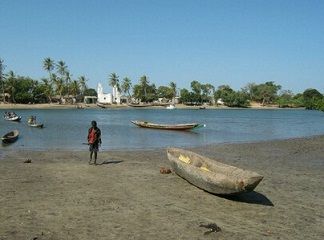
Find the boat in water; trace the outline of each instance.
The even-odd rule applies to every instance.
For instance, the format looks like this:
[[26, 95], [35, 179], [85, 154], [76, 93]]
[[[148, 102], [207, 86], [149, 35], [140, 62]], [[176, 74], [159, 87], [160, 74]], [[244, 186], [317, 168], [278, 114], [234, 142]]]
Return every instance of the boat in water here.
[[44, 126], [45, 125], [41, 123], [37, 123], [36, 120], [36, 116], [30, 116], [28, 120], [28, 124], [30, 127], [43, 128]]
[[167, 105], [166, 109], [171, 109], [169, 110], [175, 109], [175, 105], [172, 104], [168, 106]]
[[258, 174], [258, 173], [228, 165], [215, 160], [210, 159], [193, 152], [176, 148], [167, 148], [167, 155], [172, 168], [175, 173], [197, 187], [214, 194], [223, 195], [235, 195], [247, 192], [253, 191], [263, 178], [264, 177]]
[[18, 138], [19, 135], [19, 131], [18, 130], [14, 130], [7, 133], [8, 134], [3, 135], [1, 139], [3, 143], [7, 144], [15, 142]]
[[140, 127], [147, 128], [157, 129], [168, 130], [190, 130], [199, 127], [203, 127], [204, 125], [196, 123], [192, 123], [176, 124], [167, 124], [153, 123], [145, 121], [130, 121], [134, 124]]
[[22, 117], [17, 115], [15, 112], [5, 112], [4, 115], [4, 119], [8, 121], [17, 121], [17, 122], [21, 120]]

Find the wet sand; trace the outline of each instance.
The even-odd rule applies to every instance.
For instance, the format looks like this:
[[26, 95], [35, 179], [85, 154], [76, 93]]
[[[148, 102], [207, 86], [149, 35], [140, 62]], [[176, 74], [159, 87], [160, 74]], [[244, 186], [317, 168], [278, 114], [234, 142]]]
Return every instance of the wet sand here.
[[[88, 151], [70, 152], [0, 151], [0, 239], [53, 239], [57, 240], [68, 239], [199, 239], [324, 239], [324, 135], [319, 137], [241, 144], [223, 144], [190, 149], [225, 163], [252, 170], [261, 174], [265, 177], [253, 192], [236, 197], [226, 198], [213, 195], [195, 187], [175, 174], [159, 174], [160, 167], [169, 167], [165, 149], [142, 151], [111, 151], [99, 153], [99, 166], [88, 165]], [[211, 232], [204, 226], [215, 223], [222, 230]], [[31, 159], [32, 163], [24, 163], [26, 159]]]

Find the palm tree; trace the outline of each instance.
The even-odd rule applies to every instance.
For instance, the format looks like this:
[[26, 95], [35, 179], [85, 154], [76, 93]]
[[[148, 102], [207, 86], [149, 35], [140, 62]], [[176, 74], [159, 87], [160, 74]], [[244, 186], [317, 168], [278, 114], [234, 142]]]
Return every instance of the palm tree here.
[[4, 62], [0, 57], [0, 81], [2, 85], [2, 95], [3, 103], [5, 103], [5, 99], [4, 84], [4, 80], [3, 73], [5, 66], [3, 63]]
[[71, 94], [75, 97], [78, 95], [80, 87], [79, 89], [79, 82], [75, 80], [73, 82], [72, 80], [71, 87]]
[[144, 92], [145, 99], [147, 96], [147, 89], [149, 85], [149, 81], [147, 77], [145, 76], [147, 75], [143, 75], [140, 79], [140, 84]]
[[15, 75], [13, 71], [9, 71], [9, 73], [7, 75], [7, 88], [10, 93], [12, 102], [15, 103], [15, 95], [17, 80]]
[[56, 64], [57, 72], [60, 76], [60, 80], [58, 82], [58, 79], [55, 83], [58, 88], [57, 89], [59, 92], [60, 97], [62, 100], [62, 97], [64, 89], [64, 82], [66, 83], [65, 85], [67, 85], [68, 79], [67, 81], [68, 70], [66, 65], [64, 61], [61, 60]]
[[51, 98], [53, 93], [53, 89], [52, 87], [51, 80], [45, 79], [47, 78], [43, 78], [40, 80], [42, 80], [44, 87], [44, 93], [45, 95], [48, 99], [51, 104], [52, 102], [52, 98]]
[[111, 73], [109, 77], [109, 85], [112, 87], [117, 87], [118, 91], [120, 91], [119, 80], [119, 76], [115, 73]]
[[61, 61], [58, 61], [57, 65], [56, 63], [57, 72], [62, 78], [62, 80], [67, 71], [67, 67], [64, 61], [60, 60]]
[[43, 62], [43, 68], [50, 73], [48, 74], [51, 75], [51, 72], [54, 68], [55, 63], [54, 62], [51, 58], [48, 57], [44, 59]]
[[174, 103], [174, 99], [176, 96], [176, 83], [172, 82], [171, 81], [169, 85], [172, 91], [173, 96], [173, 100], [172, 100]]
[[83, 95], [85, 90], [87, 89], [87, 85], [86, 84], [87, 80], [85, 76], [80, 76], [79, 79], [78, 78], [81, 94]]
[[126, 76], [123, 80], [121, 87], [121, 88], [123, 92], [128, 94], [130, 100], [131, 97], [130, 92], [129, 92], [131, 88], [132, 84], [130, 79], [127, 77]]
[[65, 83], [67, 87], [67, 92], [69, 98], [70, 92], [70, 88], [71, 78], [70, 73], [71, 72], [67, 71], [65, 73]]

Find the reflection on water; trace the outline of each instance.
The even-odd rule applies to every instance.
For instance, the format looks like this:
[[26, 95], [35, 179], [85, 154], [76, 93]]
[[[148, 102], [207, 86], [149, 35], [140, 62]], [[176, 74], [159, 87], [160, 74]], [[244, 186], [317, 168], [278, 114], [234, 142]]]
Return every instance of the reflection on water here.
[[[88, 109], [80, 110], [76, 109], [62, 110], [33, 110], [15, 110], [16, 113], [22, 116], [22, 121], [19, 123], [0, 120], [0, 134], [3, 135], [7, 132], [17, 128], [20, 132], [20, 136], [17, 142], [5, 148], [12, 149], [34, 149], [38, 150], [55, 149], [86, 150], [87, 146], [81, 144], [86, 142], [87, 133], [91, 120], [96, 120], [102, 131], [102, 150], [119, 149], [139, 149], [158, 148], [172, 146], [176, 147], [197, 146], [216, 143], [266, 140], [310, 136], [324, 133], [324, 113], [317, 111], [295, 110], [255, 110], [251, 109], [233, 110], [192, 110], [176, 109], [171, 111], [163, 109]], [[191, 131], [178, 131], [156, 130], [140, 128], [132, 124], [130, 120], [143, 120], [160, 123], [186, 123], [197, 122], [207, 126]], [[27, 125], [27, 118], [32, 115], [36, 115], [38, 121], [44, 123], [44, 129], [32, 128]], [[0, 110], [1, 115], [8, 110]]]

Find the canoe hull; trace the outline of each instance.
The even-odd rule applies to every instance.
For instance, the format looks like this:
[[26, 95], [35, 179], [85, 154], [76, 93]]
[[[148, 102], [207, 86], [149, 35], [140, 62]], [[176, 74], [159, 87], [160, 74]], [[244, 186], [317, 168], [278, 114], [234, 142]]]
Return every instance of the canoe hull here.
[[20, 121], [22, 117], [21, 116], [7, 117], [8, 116], [4, 117], [5, 120], [10, 121], [14, 121], [19, 122]]
[[197, 127], [200, 125], [197, 123], [179, 124], [169, 125], [171, 124], [158, 124], [142, 121], [130, 121], [134, 124], [140, 127], [147, 128], [155, 129], [168, 130], [189, 130]]
[[[247, 192], [253, 191], [263, 178], [264, 177], [256, 173], [218, 162], [189, 151], [173, 148], [169, 148], [167, 151], [168, 158], [170, 161], [173, 171], [178, 175], [194, 185], [210, 193], [221, 195], [235, 195]], [[179, 156], [184, 156], [185, 159], [190, 159], [191, 163], [179, 160]]]
[[17, 130], [13, 130], [15, 131], [12, 131], [4, 135], [1, 139], [3, 143], [7, 144], [15, 142], [18, 138], [19, 135], [19, 131]]

